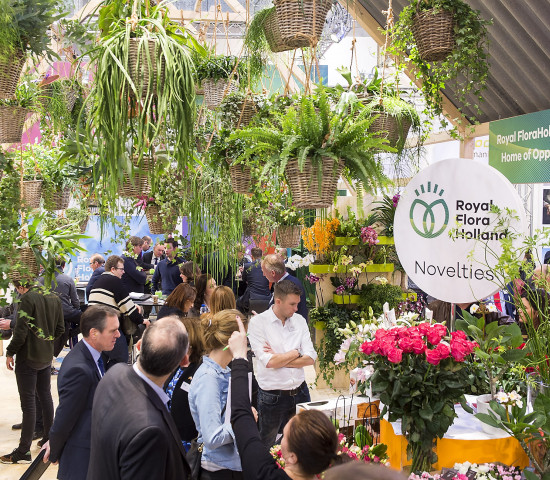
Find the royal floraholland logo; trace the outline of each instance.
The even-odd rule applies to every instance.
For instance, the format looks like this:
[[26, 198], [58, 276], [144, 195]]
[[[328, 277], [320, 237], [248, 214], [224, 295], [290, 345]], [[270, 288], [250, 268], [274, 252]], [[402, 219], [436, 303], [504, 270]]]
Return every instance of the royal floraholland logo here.
[[[412, 227], [417, 234], [424, 238], [434, 238], [442, 234], [448, 225], [449, 217], [449, 211], [446, 203], [443, 198], [438, 198], [430, 203], [419, 198], [416, 198], [411, 205], [409, 214]], [[439, 188], [438, 184], [435, 184], [433, 189], [430, 181], [427, 181], [427, 188], [422, 184], [419, 190], [415, 188], [415, 193], [417, 197], [429, 198], [435, 196], [442, 197], [444, 190]], [[419, 229], [420, 220], [422, 222]]]

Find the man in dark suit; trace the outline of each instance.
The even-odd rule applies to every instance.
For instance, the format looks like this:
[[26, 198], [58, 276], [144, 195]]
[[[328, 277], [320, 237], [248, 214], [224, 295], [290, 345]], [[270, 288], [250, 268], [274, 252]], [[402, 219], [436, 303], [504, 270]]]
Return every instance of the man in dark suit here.
[[44, 461], [59, 462], [58, 479], [65, 480], [86, 480], [90, 455], [92, 404], [96, 388], [105, 371], [101, 356], [102, 351], [111, 351], [114, 347], [116, 339], [120, 336], [118, 314], [114, 309], [104, 306], [91, 306], [81, 316], [81, 331], [83, 338], [65, 357], [60, 370], [57, 384], [59, 396], [59, 404], [49, 436], [49, 441], [42, 447], [46, 450]]
[[122, 282], [123, 284], [129, 292], [133, 292], [144, 293], [147, 275], [142, 266], [138, 263], [137, 258], [141, 255], [143, 242], [141, 238], [135, 236], [131, 236], [127, 244], [127, 250], [129, 251], [122, 256], [124, 263], [124, 272], [122, 276]]
[[91, 291], [95, 282], [98, 278], [105, 270], [104, 266], [105, 260], [103, 256], [96, 253], [90, 257], [90, 266], [93, 272], [90, 278], [86, 287], [86, 298], [88, 299]]
[[[271, 254], [264, 257], [261, 263], [262, 272], [269, 282], [273, 283], [272, 288], [275, 283], [278, 283], [284, 279], [289, 280], [299, 287], [302, 293], [300, 296], [300, 300], [297, 313], [303, 316], [307, 321], [308, 317], [308, 313], [305, 290], [300, 280], [297, 278], [288, 274], [286, 270], [284, 262], [280, 255], [276, 254]], [[270, 305], [273, 305], [274, 300], [272, 295]]]
[[126, 365], [115, 365], [106, 375], [97, 387], [93, 403], [91, 452], [87, 480], [125, 480], [146, 478], [170, 480], [186, 480], [190, 472], [180, 436], [167, 406], [169, 399], [163, 389], [164, 384], [175, 369], [185, 358], [188, 345], [188, 337], [184, 326], [177, 317], [166, 317], [149, 326], [137, 345], [140, 355], [133, 367]]
[[143, 254], [143, 263], [146, 267], [150, 265], [150, 268], [156, 268], [159, 263], [166, 258], [165, 251], [165, 247], [163, 243], [158, 243], [149, 251]]
[[244, 312], [249, 312], [249, 304], [250, 300], [256, 300], [258, 301], [265, 300], [265, 306], [267, 309], [271, 296], [269, 282], [262, 272], [261, 261], [263, 253], [260, 248], [251, 248], [251, 254], [254, 261], [244, 264], [242, 274], [242, 280], [246, 285], [246, 289], [242, 297], [238, 298], [238, 306], [244, 310], [240, 310]]

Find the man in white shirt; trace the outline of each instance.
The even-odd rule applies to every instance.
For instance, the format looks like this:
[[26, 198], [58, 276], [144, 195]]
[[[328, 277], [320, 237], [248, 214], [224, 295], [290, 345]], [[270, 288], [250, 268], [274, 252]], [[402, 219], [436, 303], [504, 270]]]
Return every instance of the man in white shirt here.
[[310, 401], [310, 395], [305, 379], [304, 366], [313, 365], [317, 355], [313, 346], [306, 320], [297, 312], [301, 292], [300, 288], [291, 281], [286, 279], [274, 284], [274, 304], [268, 310], [251, 318], [248, 331], [250, 343], [258, 361], [255, 374], [259, 385], [258, 398], [259, 428], [262, 441], [269, 447], [275, 444], [277, 433], [282, 431], [287, 422], [295, 413], [297, 404]]

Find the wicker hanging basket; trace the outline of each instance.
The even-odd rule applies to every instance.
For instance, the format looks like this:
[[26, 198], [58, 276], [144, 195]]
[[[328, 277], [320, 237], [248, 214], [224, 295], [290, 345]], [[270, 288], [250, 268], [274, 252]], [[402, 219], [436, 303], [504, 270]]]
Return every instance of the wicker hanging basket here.
[[204, 104], [208, 109], [215, 110], [221, 103], [224, 97], [238, 90], [238, 83], [232, 79], [230, 84], [228, 79], [219, 79], [215, 80], [211, 78], [202, 80], [202, 85], [204, 89]]
[[[159, 207], [156, 205], [151, 205], [151, 204], [146, 207], [145, 213], [149, 227], [150, 233], [155, 235], [160, 234], [172, 233], [175, 230], [177, 221], [177, 215], [172, 215], [160, 214]], [[173, 222], [169, 225], [168, 222]]]
[[238, 114], [234, 120], [233, 124], [234, 128], [241, 128], [245, 127], [249, 125], [252, 119], [257, 112], [257, 105], [254, 99], [253, 99], [247, 95], [242, 102], [238, 106]]
[[143, 195], [148, 195], [151, 190], [149, 179], [149, 173], [154, 165], [154, 161], [149, 157], [143, 157], [140, 165], [138, 157], [132, 157], [132, 163], [137, 170], [132, 179], [125, 172], [124, 179], [119, 191], [119, 195], [124, 198], [131, 198]]
[[[39, 266], [32, 248], [28, 247], [22, 247], [14, 251], [14, 262], [11, 269], [10, 268], [9, 276], [12, 281], [25, 281], [29, 282], [34, 280], [39, 275]], [[18, 263], [22, 266], [14, 268], [16, 263]]]
[[404, 145], [410, 128], [412, 124], [411, 119], [404, 117], [402, 117], [401, 121], [396, 117], [385, 112], [373, 112], [373, 115], [378, 115], [369, 128], [368, 131], [372, 133], [381, 132], [380, 137], [388, 140], [390, 146], [393, 148]]
[[277, 18], [275, 10], [271, 10], [273, 11], [266, 16], [264, 23], [264, 30], [265, 36], [269, 46], [270, 50], [275, 53], [284, 51], [293, 50], [291, 46], [284, 44], [281, 35], [277, 22]]
[[30, 180], [28, 181], [23, 181], [21, 187], [22, 198], [24, 205], [28, 208], [32, 209], [36, 209], [40, 207], [41, 193], [42, 195], [43, 180]]
[[246, 194], [250, 192], [251, 182], [251, 171], [250, 167], [239, 165], [230, 165], [229, 169], [231, 184], [233, 191], [237, 193]]
[[319, 189], [317, 169], [314, 168], [309, 159], [306, 160], [303, 170], [300, 171], [297, 159], [289, 160], [285, 169], [285, 174], [294, 202], [294, 206], [299, 209], [327, 208], [332, 205], [336, 192], [339, 178], [344, 165], [342, 160], [335, 164], [334, 160], [329, 157], [323, 157], [322, 168], [322, 180], [321, 189]]
[[288, 248], [292, 248], [296, 247], [300, 245], [301, 238], [302, 226], [300, 225], [285, 225], [277, 227], [277, 242], [281, 247]]
[[[141, 92], [141, 98], [145, 98], [148, 92], [152, 95], [157, 95], [157, 84], [156, 80], [158, 75], [158, 57], [160, 49], [157, 46], [156, 40], [152, 39], [145, 41], [139, 38], [131, 38], [129, 46], [128, 60], [129, 66], [128, 73], [134, 84], [138, 94]], [[161, 68], [159, 84], [162, 88], [165, 82], [165, 61], [162, 57], [160, 68]]]
[[79, 93], [77, 89], [70, 85], [63, 84], [62, 88], [65, 99], [66, 105], [69, 112], [72, 112], [76, 103], [77, 98], [78, 100], [78, 95]]
[[8, 144], [21, 143], [23, 132], [24, 124], [28, 114], [32, 112], [28, 109], [17, 106], [0, 106], [0, 144], [4, 143]]
[[80, 224], [80, 232], [81, 234], [85, 233], [89, 220], [89, 216], [87, 216]]
[[70, 187], [65, 187], [63, 190], [54, 192], [51, 196], [51, 198], [45, 198], [46, 207], [51, 207], [52, 210], [63, 210], [67, 209], [70, 202], [71, 195], [71, 191]]
[[434, 9], [418, 12], [413, 18], [412, 32], [416, 43], [417, 49], [422, 60], [434, 62], [443, 60], [449, 56], [455, 47], [454, 22], [454, 17], [452, 12], [445, 10], [441, 10], [434, 14]]
[[274, 0], [276, 12], [277, 24], [280, 33], [282, 44], [293, 48], [312, 47], [316, 46], [321, 36], [327, 15], [332, 5], [331, 0]]
[[5, 58], [0, 59], [0, 99], [10, 99], [14, 98], [16, 89], [25, 61], [25, 55], [21, 52], [17, 52], [13, 55], [4, 57]]

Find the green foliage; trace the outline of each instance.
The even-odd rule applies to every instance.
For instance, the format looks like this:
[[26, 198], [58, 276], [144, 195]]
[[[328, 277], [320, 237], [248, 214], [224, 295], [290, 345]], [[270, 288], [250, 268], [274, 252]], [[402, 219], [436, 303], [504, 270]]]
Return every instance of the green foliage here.
[[51, 60], [59, 56], [50, 47], [51, 42], [48, 33], [51, 24], [63, 16], [63, 0], [0, 0], [0, 57], [9, 58], [19, 51], [24, 53], [28, 53], [37, 58], [44, 55]]
[[360, 293], [359, 306], [362, 310], [366, 310], [370, 307], [373, 311], [375, 316], [377, 317], [383, 314], [383, 306], [386, 301], [389, 305], [389, 309], [396, 308], [399, 303], [403, 300], [402, 295], [402, 291], [400, 287], [389, 283], [382, 284], [372, 283], [367, 284], [363, 284]]
[[311, 309], [309, 313], [309, 319], [312, 324], [319, 322], [324, 322], [326, 326], [324, 330], [324, 336], [317, 348], [319, 373], [318, 378], [322, 375], [323, 379], [330, 385], [335, 375], [336, 371], [345, 367], [345, 365], [335, 365], [334, 358], [346, 336], [339, 329], [345, 328], [347, 323], [352, 322], [361, 323], [361, 311], [350, 310], [340, 306], [331, 301], [324, 306]]
[[380, 161], [373, 156], [377, 149], [391, 151], [384, 140], [373, 134], [367, 132], [372, 120], [363, 112], [356, 118], [348, 114], [348, 105], [356, 99], [355, 94], [345, 94], [334, 111], [325, 92], [321, 90], [317, 97], [303, 96], [298, 105], [289, 107], [283, 116], [275, 115], [276, 120], [266, 122], [263, 126], [251, 127], [236, 131], [231, 135], [232, 139], [244, 139], [248, 145], [244, 158], [260, 154], [265, 160], [264, 173], [283, 175], [289, 159], [297, 159], [299, 168], [303, 170], [306, 160], [311, 161], [321, 187], [323, 176], [322, 159], [329, 156], [334, 162], [335, 167], [341, 158], [345, 166], [344, 175], [350, 179], [361, 181], [367, 190], [373, 191], [377, 188], [385, 185], [386, 180]]
[[236, 81], [243, 82], [242, 85], [246, 79], [245, 63], [242, 63], [239, 58], [234, 56], [217, 55], [211, 54], [201, 59], [196, 55], [196, 74], [200, 85], [203, 79], [213, 79], [215, 80], [231, 78]]
[[357, 219], [355, 213], [349, 205], [347, 208], [347, 220], [336, 210], [335, 216], [339, 219], [339, 224], [335, 236], [339, 237], [360, 238], [361, 228], [371, 226], [375, 223], [376, 219], [372, 214], [362, 219]]
[[[219, 108], [220, 112], [220, 119], [224, 128], [236, 128], [242, 114], [244, 102], [253, 103], [256, 109], [260, 109], [266, 101], [266, 96], [262, 94], [243, 93], [245, 92], [234, 92], [226, 96], [222, 101]], [[240, 122], [238, 126], [243, 126]]]
[[400, 195], [396, 195], [392, 197], [385, 194], [381, 202], [375, 202], [379, 205], [372, 210], [375, 215], [375, 221], [380, 223], [384, 228], [382, 232], [384, 235], [393, 237], [394, 219], [398, 200]]
[[273, 11], [275, 7], [271, 7], [260, 11], [255, 14], [247, 29], [244, 41], [244, 45], [247, 51], [248, 70], [252, 79], [260, 78], [268, 61], [269, 53], [269, 46], [265, 36], [264, 25], [267, 16]]
[[[93, 66], [97, 67], [94, 83], [86, 104], [91, 105], [90, 116], [91, 120], [86, 127], [85, 133], [87, 140], [79, 145], [84, 158], [94, 158], [93, 177], [94, 188], [100, 187], [105, 201], [110, 203], [113, 209], [116, 202], [118, 185], [122, 183], [125, 173], [132, 176], [133, 170], [127, 156], [136, 154], [141, 162], [142, 156], [153, 156], [157, 143], [166, 145], [170, 159], [174, 159], [180, 170], [185, 171], [191, 163], [190, 148], [193, 132], [195, 92], [192, 62], [189, 51], [194, 49], [201, 52], [203, 50], [179, 24], [171, 20], [166, 5], [162, 2], [154, 6], [147, 0], [139, 0], [129, 3], [119, 0], [108, 0], [101, 9], [99, 23], [102, 33], [99, 44], [88, 52]], [[137, 70], [145, 73], [136, 85], [131, 79], [129, 57], [131, 39], [139, 39]], [[155, 40], [157, 56], [152, 59], [148, 47], [148, 40]], [[131, 19], [132, 7], [136, 8], [136, 22]], [[157, 173], [152, 171], [153, 183]]]
[[517, 348], [523, 343], [523, 339], [520, 327], [515, 323], [507, 325], [499, 325], [497, 321], [486, 324], [486, 320], [484, 315], [480, 318], [476, 318], [467, 311], [463, 310], [463, 319], [458, 319], [455, 324], [457, 329], [463, 331], [476, 342], [478, 346], [475, 351], [476, 356], [486, 369], [493, 398], [496, 396], [496, 384], [513, 363], [521, 361], [526, 356], [526, 350]]
[[36, 80], [34, 82], [30, 76], [25, 76], [17, 85], [15, 93], [15, 99], [0, 99], [0, 105], [13, 106], [18, 106], [32, 110], [37, 111], [41, 110], [41, 106], [39, 100], [41, 93]]
[[[483, 100], [481, 93], [485, 89], [488, 76], [487, 27], [491, 22], [482, 19], [479, 11], [473, 9], [462, 0], [411, 0], [401, 13], [391, 32], [392, 42], [389, 53], [408, 61], [413, 65], [417, 77], [422, 83], [421, 89], [426, 101], [427, 108], [432, 115], [441, 115], [443, 110], [441, 89], [451, 85], [457, 94], [460, 109], [471, 108], [480, 113], [478, 105]], [[431, 9], [451, 11], [454, 15], [454, 29], [456, 46], [448, 58], [439, 62], [426, 62], [421, 59], [412, 32], [413, 19], [417, 11], [425, 11]], [[471, 95], [476, 99], [472, 102], [467, 98]]]

